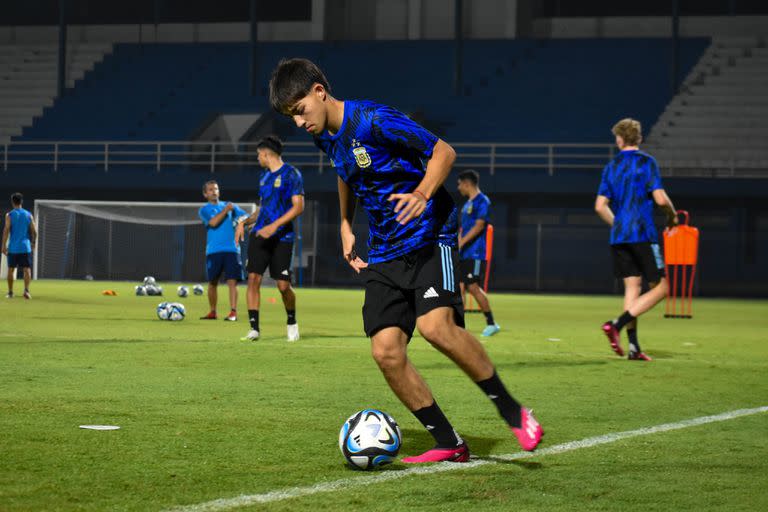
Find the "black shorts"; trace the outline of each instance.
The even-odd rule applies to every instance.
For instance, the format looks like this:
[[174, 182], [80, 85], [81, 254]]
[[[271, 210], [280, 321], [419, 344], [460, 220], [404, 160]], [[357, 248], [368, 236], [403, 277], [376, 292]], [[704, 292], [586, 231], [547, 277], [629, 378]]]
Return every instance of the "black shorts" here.
[[655, 283], [665, 276], [665, 268], [664, 261], [659, 244], [647, 242], [641, 243], [629, 243], [612, 245], [611, 248], [613, 257], [615, 278], [623, 278], [637, 276], [642, 276], [650, 283]]
[[32, 266], [31, 259], [31, 253], [13, 253], [9, 252], [7, 255], [7, 266], [10, 268], [28, 268]]
[[370, 337], [383, 328], [395, 326], [401, 328], [410, 339], [415, 328], [417, 318], [439, 307], [453, 307], [456, 325], [464, 327], [464, 312], [459, 289], [458, 277], [455, 272], [458, 261], [455, 249], [446, 246], [430, 245], [389, 261], [371, 264], [362, 272], [365, 282], [365, 300], [363, 308], [363, 315], [365, 334]]
[[266, 239], [258, 236], [254, 233], [250, 234], [248, 248], [248, 258], [246, 266], [247, 272], [263, 275], [268, 266], [269, 267], [270, 275], [274, 280], [280, 280], [291, 281], [292, 271], [293, 247], [293, 242], [281, 242], [278, 237], [273, 237]]
[[487, 262], [482, 259], [460, 259], [460, 282], [466, 285], [477, 283], [482, 287], [485, 281], [486, 266]]
[[206, 255], [206, 272], [208, 281], [212, 282], [219, 279], [223, 273], [225, 280], [242, 280], [242, 268], [239, 254], [234, 252], [219, 252]]

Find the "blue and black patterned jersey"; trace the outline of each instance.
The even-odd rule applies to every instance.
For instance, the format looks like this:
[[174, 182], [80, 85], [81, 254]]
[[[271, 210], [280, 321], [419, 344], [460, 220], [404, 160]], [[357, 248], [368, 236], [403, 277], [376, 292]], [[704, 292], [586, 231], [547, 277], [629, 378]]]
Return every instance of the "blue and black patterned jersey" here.
[[457, 248], [458, 244], [458, 210], [455, 206], [454, 208], [440, 231], [438, 241], [440, 245]]
[[442, 185], [430, 200], [421, 216], [404, 225], [397, 223], [394, 207], [396, 203], [386, 200], [392, 193], [412, 193], [425, 175], [426, 164], [438, 140], [436, 136], [393, 108], [367, 101], [348, 101], [344, 101], [344, 118], [339, 130], [334, 136], [326, 132], [314, 138], [316, 145], [327, 154], [338, 175], [349, 187], [367, 213], [369, 222], [368, 261], [372, 263], [388, 261], [438, 241], [438, 236], [454, 207], [453, 199]]
[[[260, 208], [256, 222], [251, 231], [256, 232], [264, 226], [270, 224], [282, 216], [292, 208], [292, 197], [296, 195], [304, 195], [303, 180], [300, 171], [288, 164], [284, 164], [281, 168], [273, 172], [265, 170], [260, 179], [259, 184]], [[295, 237], [293, 223], [291, 222], [280, 227], [273, 236], [278, 237], [280, 242], [292, 242]]]
[[487, 225], [490, 221], [491, 208], [490, 210], [491, 201], [486, 195], [480, 192], [474, 198], [467, 201], [462, 208], [461, 217], [461, 229], [464, 236], [475, 226], [477, 220], [483, 219], [486, 223], [482, 232], [462, 247], [460, 251], [460, 259], [486, 259], [486, 239]]
[[625, 243], [658, 242], [658, 237], [653, 218], [654, 201], [651, 194], [655, 189], [663, 189], [658, 164], [653, 157], [639, 150], [626, 150], [621, 152], [604, 168], [598, 194], [607, 197], [610, 201], [610, 207], [614, 215], [614, 222], [611, 230], [610, 245]]

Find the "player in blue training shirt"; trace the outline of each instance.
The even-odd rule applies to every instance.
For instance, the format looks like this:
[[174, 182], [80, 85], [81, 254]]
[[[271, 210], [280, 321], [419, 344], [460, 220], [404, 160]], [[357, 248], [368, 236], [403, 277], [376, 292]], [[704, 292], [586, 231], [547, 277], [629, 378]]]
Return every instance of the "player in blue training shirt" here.
[[458, 189], [461, 195], [468, 198], [461, 211], [461, 225], [459, 233], [460, 269], [461, 292], [464, 297], [465, 287], [475, 299], [486, 317], [487, 324], [481, 335], [485, 337], [494, 335], [500, 331], [500, 326], [495, 323], [486, 293], [482, 287], [485, 280], [487, 260], [486, 236], [487, 226], [490, 220], [490, 199], [479, 190], [479, 174], [471, 169], [458, 174]]
[[23, 297], [31, 300], [31, 295], [29, 290], [31, 279], [32, 253], [35, 248], [37, 233], [36, 226], [32, 214], [22, 207], [23, 201], [23, 195], [17, 192], [11, 195], [12, 210], [5, 217], [5, 223], [2, 236], [2, 253], [6, 255], [8, 271], [7, 275], [8, 291], [6, 298], [13, 298], [13, 285], [17, 267], [23, 269], [24, 288]]
[[[425, 339], [461, 367], [492, 401], [526, 450], [534, 450], [541, 438], [542, 430], [529, 410], [521, 406], [507, 391], [487, 354], [477, 339], [463, 328], [463, 310], [456, 271], [457, 261], [455, 249], [440, 243], [441, 233], [456, 207], [443, 184], [455, 159], [453, 148], [397, 110], [369, 101], [338, 100], [331, 95], [330, 85], [321, 70], [307, 59], [282, 60], [273, 72], [270, 82], [270, 102], [277, 111], [292, 117], [295, 123], [313, 136], [316, 144], [327, 154], [337, 173], [341, 218], [340, 232], [344, 259], [365, 281], [363, 320], [365, 332], [371, 339], [372, 355], [394, 393], [435, 438], [436, 447], [420, 455], [403, 459], [407, 463], [448, 461], [463, 462], [469, 460], [469, 450], [436, 403], [430, 390], [407, 356], [408, 343], [416, 326]], [[368, 262], [356, 253], [352, 224], [358, 201], [369, 216]], [[443, 233], [443, 239], [449, 242], [454, 238]]]
[[206, 255], [206, 268], [208, 283], [208, 297], [210, 308], [209, 314], [200, 318], [205, 320], [217, 318], [217, 289], [220, 278], [224, 276], [229, 290], [230, 312], [224, 320], [231, 321], [237, 321], [237, 282], [242, 280], [242, 270], [239, 247], [235, 242], [235, 225], [239, 219], [247, 218], [248, 214], [234, 203], [219, 200], [220, 192], [216, 181], [210, 180], [203, 185], [203, 194], [208, 203], [200, 208], [198, 214], [207, 230]]
[[[624, 300], [624, 313], [613, 321], [605, 322], [602, 327], [614, 352], [620, 356], [624, 355], [620, 342], [620, 330], [626, 326], [629, 340], [629, 360], [652, 360], [641, 351], [637, 334], [637, 317], [649, 310], [666, 296], [668, 285], [665, 275], [663, 256], [659, 247], [657, 231], [653, 219], [654, 202], [666, 213], [668, 227], [677, 226], [677, 215], [671, 200], [663, 189], [658, 165], [652, 156], [638, 149], [642, 139], [640, 122], [632, 119], [623, 119], [611, 128], [620, 152], [604, 169], [595, 205], [596, 212], [611, 228], [610, 240], [616, 277], [623, 279], [625, 289]], [[642, 277], [648, 282], [650, 290], [642, 295]]]
[[265, 169], [259, 181], [260, 208], [257, 213], [237, 227], [237, 241], [243, 240], [246, 225], [253, 224], [249, 236], [247, 270], [248, 274], [248, 287], [247, 294], [250, 329], [242, 341], [255, 341], [260, 337], [259, 324], [260, 286], [264, 272], [269, 267], [270, 274], [277, 284], [287, 313], [287, 341], [299, 341], [299, 330], [296, 318], [296, 297], [291, 285], [293, 250], [294, 241], [296, 237], [292, 221], [304, 211], [304, 196], [303, 181], [300, 171], [282, 160], [283, 144], [277, 136], [268, 136], [257, 143], [257, 148], [259, 164]]

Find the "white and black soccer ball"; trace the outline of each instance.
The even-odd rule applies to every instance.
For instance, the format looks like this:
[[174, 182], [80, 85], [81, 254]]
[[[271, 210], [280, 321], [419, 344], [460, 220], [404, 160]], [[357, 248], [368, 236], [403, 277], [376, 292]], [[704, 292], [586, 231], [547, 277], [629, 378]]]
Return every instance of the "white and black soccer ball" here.
[[186, 286], [182, 285], [177, 288], [177, 295], [180, 297], [187, 297], [189, 294], [189, 288]]
[[170, 316], [171, 312], [170, 304], [166, 302], [163, 302], [157, 305], [156, 311], [157, 317], [161, 320], [168, 320]]
[[168, 304], [169, 311], [168, 320], [173, 321], [182, 321], [185, 317], [186, 311], [184, 305], [177, 302]]
[[142, 285], [139, 285], [135, 287], [135, 295], [138, 296], [146, 296], [147, 294], [146, 288]]
[[399, 427], [391, 416], [381, 411], [374, 409], [365, 409], [354, 414], [343, 424], [339, 436], [339, 447], [348, 464], [354, 468], [366, 470], [373, 469], [393, 462], [401, 447], [402, 437]]
[[162, 287], [155, 285], [146, 285], [145, 288], [147, 295], [152, 296], [161, 296], [163, 295], [163, 291]]
[[156, 281], [154, 277], [152, 276], [146, 276], [143, 280], [143, 281], [144, 286], [150, 286], [150, 285], [154, 286], [156, 283]]
[[204, 291], [203, 285], [197, 284], [193, 286], [193, 293], [196, 295], [203, 295]]

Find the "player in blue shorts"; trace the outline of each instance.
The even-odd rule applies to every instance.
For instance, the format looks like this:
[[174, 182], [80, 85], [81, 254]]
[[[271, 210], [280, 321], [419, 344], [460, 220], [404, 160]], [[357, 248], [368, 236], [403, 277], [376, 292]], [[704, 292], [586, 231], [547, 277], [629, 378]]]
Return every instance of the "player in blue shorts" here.
[[[640, 347], [637, 331], [637, 317], [649, 310], [665, 297], [668, 289], [664, 263], [653, 218], [654, 202], [665, 212], [669, 228], [677, 225], [677, 214], [672, 202], [662, 186], [658, 164], [652, 156], [640, 150], [639, 145], [642, 140], [641, 125], [638, 121], [629, 118], [619, 121], [612, 129], [616, 144], [620, 151], [604, 169], [595, 205], [596, 213], [611, 227], [610, 242], [614, 265], [614, 275], [624, 281], [624, 312], [617, 319], [603, 323], [602, 328], [614, 352], [620, 356], [624, 355], [620, 342], [620, 330], [626, 326], [629, 343], [629, 360], [651, 361]], [[643, 277], [651, 289], [642, 294]]]
[[223, 277], [228, 285], [229, 293], [230, 311], [224, 320], [231, 321], [237, 321], [237, 302], [238, 298], [237, 285], [238, 281], [242, 280], [242, 268], [240, 260], [240, 248], [235, 242], [235, 226], [239, 220], [247, 218], [249, 214], [233, 203], [219, 200], [220, 192], [217, 181], [210, 180], [203, 185], [203, 195], [209, 202], [200, 208], [198, 214], [207, 230], [206, 253], [206, 267], [208, 283], [208, 297], [210, 309], [209, 313], [200, 318], [206, 320], [217, 319], [217, 291], [219, 280]]
[[[544, 433], [533, 415], [509, 394], [480, 342], [463, 328], [463, 307], [459, 290], [456, 250], [439, 242], [455, 240], [455, 235], [440, 235], [456, 208], [443, 184], [455, 159], [453, 148], [397, 110], [374, 102], [335, 99], [325, 76], [315, 64], [305, 59], [282, 60], [273, 72], [270, 82], [270, 101], [275, 110], [291, 117], [297, 125], [313, 136], [316, 145], [327, 154], [337, 174], [341, 219], [340, 233], [344, 260], [365, 280], [364, 328], [371, 341], [372, 355], [393, 392], [434, 437], [437, 446], [420, 455], [403, 459], [407, 463], [448, 461], [463, 462], [469, 460], [469, 449], [440, 409], [426, 383], [407, 356], [408, 343], [416, 326], [428, 342], [456, 363], [494, 403], [525, 450], [534, 450]], [[352, 224], [357, 203], [368, 213], [369, 229], [367, 262], [356, 253]]]
[[29, 290], [31, 278], [32, 254], [35, 248], [37, 233], [36, 226], [32, 214], [22, 207], [23, 201], [23, 195], [17, 192], [11, 195], [12, 210], [5, 217], [5, 223], [2, 238], [2, 253], [6, 255], [7, 259], [8, 272], [7, 276], [8, 288], [7, 298], [14, 298], [13, 287], [17, 267], [23, 269], [24, 288], [23, 297], [31, 300], [31, 295]]
[[491, 200], [479, 190], [479, 174], [471, 169], [460, 173], [458, 177], [458, 189], [461, 195], [468, 199], [461, 211], [461, 223], [458, 242], [460, 254], [460, 277], [462, 298], [466, 288], [475, 299], [486, 318], [487, 324], [481, 335], [485, 337], [494, 335], [500, 331], [500, 326], [495, 322], [486, 293], [482, 287], [485, 281], [486, 270], [486, 233], [491, 211]]
[[281, 294], [287, 317], [287, 340], [291, 342], [298, 341], [300, 336], [296, 315], [296, 296], [291, 284], [294, 241], [296, 237], [293, 222], [304, 210], [304, 196], [303, 181], [300, 171], [282, 160], [283, 143], [277, 136], [268, 136], [257, 143], [258, 161], [264, 170], [259, 181], [260, 208], [257, 213], [237, 228], [237, 241], [242, 240], [247, 225], [253, 224], [249, 236], [247, 268], [248, 276], [248, 289], [247, 294], [250, 329], [241, 341], [254, 341], [260, 338], [259, 316], [260, 300], [260, 286], [267, 267]]

